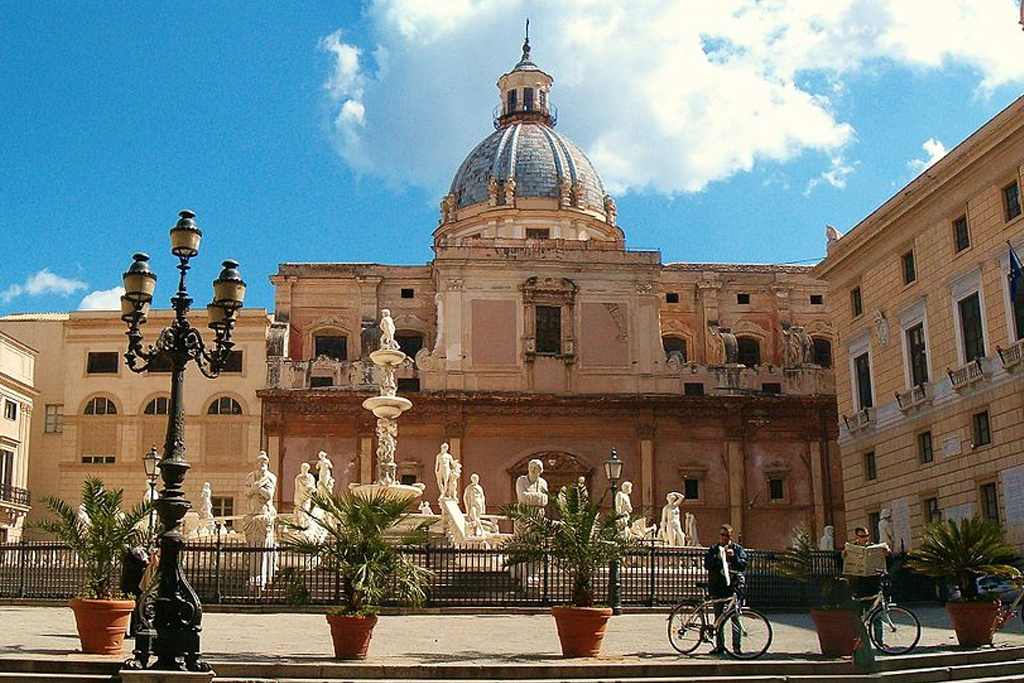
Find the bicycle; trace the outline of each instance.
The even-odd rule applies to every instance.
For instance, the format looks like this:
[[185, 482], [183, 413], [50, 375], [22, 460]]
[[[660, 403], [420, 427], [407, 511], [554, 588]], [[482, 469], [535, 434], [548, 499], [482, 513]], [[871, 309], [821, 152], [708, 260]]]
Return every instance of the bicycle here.
[[[1000, 601], [995, 623], [995, 630], [998, 631], [1002, 629], [1008, 621], [1012, 619], [1024, 597], [1024, 580], [1018, 579], [1012, 582], [1016, 586], [1017, 592], [1016, 597], [1010, 602], [1005, 602]], [[1022, 607], [1020, 613], [1020, 618], [1024, 623], [1024, 607]]]
[[880, 579], [878, 591], [873, 595], [854, 599], [860, 602], [868, 602], [872, 603], [861, 614], [861, 620], [873, 644], [884, 653], [894, 655], [907, 653], [917, 646], [921, 636], [921, 627], [918, 617], [911, 610], [900, 606], [887, 598], [888, 590], [891, 586], [891, 580], [887, 572], [878, 571]]
[[[668, 636], [671, 646], [681, 654], [692, 654], [705, 640], [716, 645], [720, 640], [727, 654], [733, 658], [747, 660], [759, 657], [765, 653], [772, 643], [773, 633], [770, 622], [764, 615], [744, 605], [741, 596], [734, 595], [724, 598], [711, 599], [707, 597], [707, 584], [699, 584], [706, 596], [700, 601], [687, 600], [680, 603], [673, 609], [668, 618]], [[721, 614], [712, 621], [713, 609], [716, 604], [724, 605]]]

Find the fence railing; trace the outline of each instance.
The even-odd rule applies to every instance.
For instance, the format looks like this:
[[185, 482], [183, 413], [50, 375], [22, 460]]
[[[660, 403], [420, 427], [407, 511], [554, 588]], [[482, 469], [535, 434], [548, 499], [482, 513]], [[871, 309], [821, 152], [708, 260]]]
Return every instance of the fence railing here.
[[[320, 567], [317, 559], [287, 551], [252, 547], [229, 543], [188, 543], [182, 555], [184, 574], [205, 604], [337, 604], [340, 588], [337, 575]], [[403, 549], [416, 563], [434, 572], [426, 606], [435, 607], [458, 606], [470, 607], [543, 606], [568, 602], [572, 578], [558, 569], [548, 556], [532, 564], [509, 567], [500, 550], [441, 546], [422, 546]], [[659, 606], [672, 604], [683, 598], [700, 596], [707, 575], [703, 567], [704, 548], [670, 548], [654, 545], [620, 563], [621, 599], [625, 606]], [[0, 599], [62, 599], [72, 597], [85, 581], [85, 567], [67, 547], [53, 542], [27, 542], [0, 545]], [[812, 581], [804, 583], [788, 578], [780, 571], [777, 552], [750, 550], [746, 574], [748, 603], [764, 609], [806, 609], [817, 603], [822, 583], [841, 574], [841, 559], [838, 552], [824, 551], [814, 553]], [[928, 579], [904, 571], [899, 556], [893, 562], [894, 590], [899, 601], [927, 601], [935, 598], [935, 585]], [[607, 601], [608, 569], [599, 572], [594, 587], [597, 601]]]

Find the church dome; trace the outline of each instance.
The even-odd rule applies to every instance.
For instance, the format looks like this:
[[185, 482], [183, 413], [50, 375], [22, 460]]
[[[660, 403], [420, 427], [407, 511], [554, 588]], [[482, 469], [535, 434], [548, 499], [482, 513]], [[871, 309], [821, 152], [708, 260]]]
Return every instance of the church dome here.
[[557, 132], [547, 122], [538, 119], [507, 122], [477, 145], [461, 164], [453, 179], [450, 190], [457, 208], [488, 201], [490, 194], [499, 188], [503, 192], [510, 178], [514, 180], [514, 193], [516, 198], [547, 198], [557, 200], [568, 194], [572, 195], [572, 205], [577, 208], [588, 209], [604, 213], [605, 193], [600, 179], [586, 155], [573, 141]]

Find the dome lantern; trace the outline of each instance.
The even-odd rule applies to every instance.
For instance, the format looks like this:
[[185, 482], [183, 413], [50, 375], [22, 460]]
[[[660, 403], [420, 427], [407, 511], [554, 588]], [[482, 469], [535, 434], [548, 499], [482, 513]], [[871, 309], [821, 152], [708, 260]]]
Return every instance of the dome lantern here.
[[518, 121], [539, 121], [553, 127], [557, 119], [557, 111], [550, 101], [550, 94], [553, 78], [538, 67], [531, 59], [529, 37], [529, 20], [527, 20], [526, 31], [521, 59], [511, 71], [501, 76], [497, 83], [500, 92], [501, 103], [495, 110], [494, 124], [496, 128]]

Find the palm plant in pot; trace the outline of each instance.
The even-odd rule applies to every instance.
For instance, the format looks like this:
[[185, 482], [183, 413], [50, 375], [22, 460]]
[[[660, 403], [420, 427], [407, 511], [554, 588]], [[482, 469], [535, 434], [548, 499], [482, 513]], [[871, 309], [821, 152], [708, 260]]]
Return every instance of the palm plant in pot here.
[[1015, 548], [1005, 542], [1003, 531], [996, 523], [977, 517], [955, 520], [944, 520], [930, 525], [925, 529], [921, 545], [911, 553], [907, 565], [911, 570], [952, 584], [958, 597], [948, 601], [946, 606], [959, 642], [962, 646], [976, 646], [991, 643], [999, 604], [993, 598], [978, 591], [977, 578], [988, 575], [1014, 579], [1021, 577], [1021, 572], [1013, 565], [1016, 555]]
[[145, 522], [149, 513], [149, 501], [144, 501], [128, 510], [123, 510], [123, 490], [105, 490], [102, 480], [90, 477], [83, 482], [82, 503], [77, 509], [67, 502], [55, 497], [44, 497], [41, 502], [54, 518], [32, 525], [51, 534], [70, 548], [85, 567], [85, 582], [79, 595], [71, 600], [83, 652], [94, 654], [115, 654], [120, 652], [135, 602], [123, 595], [120, 589], [120, 563], [130, 549], [146, 541]]
[[556, 515], [548, 518], [541, 507], [519, 503], [506, 507], [504, 513], [515, 523], [515, 533], [500, 546], [510, 566], [542, 562], [546, 556], [554, 566], [569, 576], [571, 583], [569, 606], [552, 606], [564, 657], [599, 655], [607, 622], [612, 613], [611, 607], [595, 607], [595, 580], [601, 570], [613, 561], [619, 561], [632, 549], [639, 547], [639, 542], [626, 537], [619, 517], [613, 513], [602, 513], [601, 500], [592, 500], [584, 483], [580, 482], [562, 488], [552, 502]]
[[778, 569], [784, 576], [812, 586], [818, 593], [816, 604], [811, 610], [811, 618], [815, 625], [822, 654], [828, 656], [847, 656], [853, 654], [856, 638], [855, 627], [859, 612], [855, 603], [851, 598], [848, 583], [837, 575], [825, 576], [815, 570], [816, 548], [815, 540], [806, 524], [799, 524], [791, 533], [788, 547], [778, 558]]
[[326, 616], [331, 628], [336, 659], [362, 659], [366, 657], [378, 609], [384, 602], [415, 606], [423, 602], [433, 574], [400, 551], [403, 546], [423, 545], [427, 540], [428, 521], [406, 530], [400, 530], [408, 515], [406, 499], [380, 491], [368, 497], [327, 494], [317, 491], [310, 498], [314, 511], [309, 517], [316, 533], [310, 533], [294, 524], [289, 525], [295, 534], [282, 545], [299, 553], [317, 557], [322, 568], [337, 575], [339, 583], [339, 604]]

